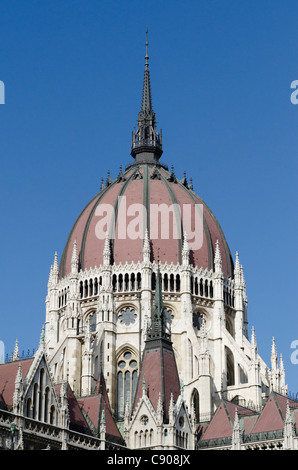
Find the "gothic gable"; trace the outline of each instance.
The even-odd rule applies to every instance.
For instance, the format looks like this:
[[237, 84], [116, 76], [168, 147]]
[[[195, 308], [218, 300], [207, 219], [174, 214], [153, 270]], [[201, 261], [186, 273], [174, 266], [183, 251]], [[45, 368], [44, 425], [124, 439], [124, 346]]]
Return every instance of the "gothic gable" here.
[[36, 354], [26, 377], [23, 383], [23, 391], [22, 395], [24, 411], [25, 416], [35, 419], [53, 424], [58, 424], [58, 418], [59, 402], [55, 390], [45, 354], [43, 350], [39, 349]]

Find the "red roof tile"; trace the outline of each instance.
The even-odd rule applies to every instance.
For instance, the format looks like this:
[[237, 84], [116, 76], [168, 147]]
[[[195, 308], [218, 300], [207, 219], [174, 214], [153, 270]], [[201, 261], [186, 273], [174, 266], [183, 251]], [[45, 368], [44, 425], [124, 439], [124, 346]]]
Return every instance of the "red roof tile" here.
[[[67, 383], [67, 398], [69, 414], [70, 423], [71, 429], [82, 432], [89, 432], [89, 427], [83, 415], [77, 400], [73, 393], [71, 388]], [[61, 395], [60, 394], [61, 384], [55, 386], [57, 396]]]
[[216, 411], [214, 416], [209, 425], [202, 438], [202, 440], [214, 439], [232, 436], [232, 425], [225, 408], [222, 402]]
[[180, 393], [180, 386], [174, 351], [164, 347], [158, 346], [155, 348], [145, 348], [142, 363], [137, 389], [134, 408], [135, 410], [143, 393], [143, 379], [145, 379], [146, 385], [146, 393], [156, 411], [157, 407], [158, 401], [160, 394], [164, 401], [164, 410], [166, 417], [168, 414], [169, 406], [172, 392], [173, 394], [173, 400], [176, 402]]
[[258, 433], [279, 430], [284, 428], [284, 423], [283, 418], [275, 400], [274, 394], [271, 394], [268, 399], [264, 408], [259, 418], [256, 423], [251, 432], [252, 434]]
[[217, 438], [232, 437], [236, 409], [239, 418], [243, 418], [244, 425], [245, 429], [252, 427], [257, 417], [255, 412], [239, 405], [229, 402], [222, 402], [218, 408], [207, 429], [202, 438], [202, 440], [217, 439]]
[[1, 394], [6, 405], [8, 410], [10, 410], [13, 404], [13, 396], [15, 388], [15, 381], [19, 366], [21, 363], [23, 381], [24, 380], [28, 372], [33, 361], [33, 358], [27, 359], [6, 363], [4, 364], [0, 364], [0, 396]]
[[95, 428], [99, 431], [102, 413], [104, 409], [105, 419], [106, 433], [112, 436], [121, 438], [120, 432], [113, 418], [106, 388], [105, 381], [102, 374], [97, 385], [96, 391], [96, 395], [78, 398], [78, 402], [81, 408], [83, 408], [85, 412], [88, 416]]

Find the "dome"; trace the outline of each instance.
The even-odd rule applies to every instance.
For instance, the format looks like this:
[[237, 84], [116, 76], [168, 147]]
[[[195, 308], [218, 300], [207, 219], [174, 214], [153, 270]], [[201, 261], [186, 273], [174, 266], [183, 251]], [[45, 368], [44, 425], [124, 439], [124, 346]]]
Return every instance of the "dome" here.
[[144, 233], [147, 227], [150, 243], [151, 261], [170, 264], [181, 263], [183, 240], [186, 233], [189, 249], [189, 261], [192, 266], [213, 271], [215, 248], [218, 239], [222, 262], [222, 271], [227, 276], [233, 276], [233, 261], [221, 227], [213, 214], [206, 204], [192, 189], [192, 185], [188, 185], [185, 176], [181, 181], [176, 178], [173, 171], [169, 172], [164, 165], [147, 163], [134, 163], [123, 174], [121, 170], [119, 175], [113, 182], [109, 176], [106, 183], [101, 190], [87, 205], [77, 219], [71, 231], [61, 258], [60, 267], [60, 277], [66, 277], [71, 271], [71, 262], [73, 247], [76, 241], [79, 258], [79, 269], [84, 270], [102, 265], [106, 235], [109, 233], [111, 253], [111, 263], [119, 264], [143, 262]]
[[211, 211], [198, 195], [192, 189], [192, 184], [188, 186], [185, 175], [181, 181], [159, 161], [162, 154], [162, 133], [157, 131], [155, 113], [152, 107], [147, 41], [146, 42], [146, 57], [141, 108], [138, 114], [137, 129], [133, 131], [131, 154], [135, 161], [122, 173], [122, 169], [114, 181], [108, 176], [106, 183], [80, 214], [71, 231], [60, 262], [60, 277], [66, 277], [71, 271], [71, 262], [73, 247], [76, 241], [79, 258], [79, 269], [85, 270], [103, 265], [103, 253], [107, 234], [110, 240], [110, 262], [115, 264], [136, 263], [143, 261], [143, 253], [144, 237], [148, 235], [151, 261], [172, 264], [182, 263], [182, 248], [186, 237], [189, 250], [189, 263], [195, 267], [210, 270], [214, 268], [215, 247], [218, 240], [222, 261], [222, 270], [225, 275], [233, 277], [233, 261], [221, 227]]

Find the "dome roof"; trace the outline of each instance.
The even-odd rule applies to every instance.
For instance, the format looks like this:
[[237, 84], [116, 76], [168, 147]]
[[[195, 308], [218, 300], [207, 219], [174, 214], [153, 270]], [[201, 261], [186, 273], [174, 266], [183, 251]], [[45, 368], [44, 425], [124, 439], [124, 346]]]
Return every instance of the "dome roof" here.
[[219, 224], [211, 211], [186, 182], [186, 177], [180, 181], [159, 162], [162, 152], [162, 134], [156, 130], [156, 117], [152, 105], [148, 56], [148, 40], [146, 36], [146, 57], [141, 108], [138, 114], [137, 129], [133, 131], [131, 154], [135, 161], [123, 174], [121, 169], [117, 179], [112, 181], [108, 175], [106, 184], [80, 214], [71, 231], [60, 262], [60, 277], [66, 277], [71, 271], [71, 263], [73, 248], [75, 241], [79, 256], [79, 269], [85, 270], [103, 264], [103, 254], [107, 232], [110, 240], [110, 263], [121, 264], [142, 262], [143, 258], [144, 235], [148, 233], [151, 261], [172, 264], [181, 263], [185, 234], [188, 242], [190, 264], [199, 268], [213, 270], [215, 247], [218, 240], [222, 261], [222, 271], [227, 276], [233, 276], [233, 261], [223, 233]]
[[233, 277], [233, 261], [221, 227], [209, 208], [187, 183], [185, 177], [181, 182], [161, 164], [134, 163], [123, 174], [121, 170], [118, 178], [113, 181], [108, 177], [106, 185], [101, 190], [87, 205], [77, 219], [71, 231], [61, 258], [60, 267], [60, 277], [66, 277], [71, 271], [71, 261], [74, 243], [76, 242], [79, 258], [79, 269], [85, 270], [103, 264], [103, 254], [106, 235], [108, 231], [111, 244], [111, 262], [116, 264], [143, 262], [143, 235], [147, 226], [150, 243], [151, 261], [172, 264], [181, 263], [183, 237], [185, 232], [188, 240], [190, 264], [199, 268], [214, 270], [214, 261], [215, 247], [218, 240], [222, 261], [222, 270], [225, 275]]

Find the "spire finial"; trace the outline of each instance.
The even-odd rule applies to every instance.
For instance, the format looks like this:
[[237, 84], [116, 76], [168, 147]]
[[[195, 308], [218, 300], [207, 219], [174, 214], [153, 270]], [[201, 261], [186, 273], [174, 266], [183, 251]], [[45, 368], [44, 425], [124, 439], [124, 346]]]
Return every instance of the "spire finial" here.
[[43, 349], [44, 348], [45, 336], [45, 330], [43, 325], [41, 331], [40, 340], [39, 347]]
[[218, 239], [216, 242], [215, 252], [214, 261], [215, 272], [220, 273], [222, 272], [222, 261], [219, 244]]
[[77, 243], [75, 239], [73, 246], [72, 256], [71, 261], [71, 269], [72, 273], [77, 273], [78, 269], [78, 260]]
[[149, 45], [148, 38], [148, 27], [146, 30], [146, 40], [145, 44], [146, 48], [145, 63], [145, 68], [143, 84], [143, 89], [141, 109], [138, 116], [138, 126], [137, 130], [134, 130], [132, 134], [132, 144], [131, 155], [135, 158], [136, 162], [149, 163], [157, 163], [162, 154], [162, 143], [161, 132], [158, 134], [156, 127], [156, 117], [152, 105], [150, 78], [149, 64], [148, 45]]
[[12, 358], [13, 361], [19, 360], [19, 354], [18, 339], [16, 339], [15, 344], [14, 350]]
[[148, 39], [148, 28], [147, 26], [146, 33], [146, 44], [145, 42], [146, 48], [146, 54], [145, 58], [146, 62], [145, 65], [148, 66], [149, 64], [148, 47], [149, 44]]

